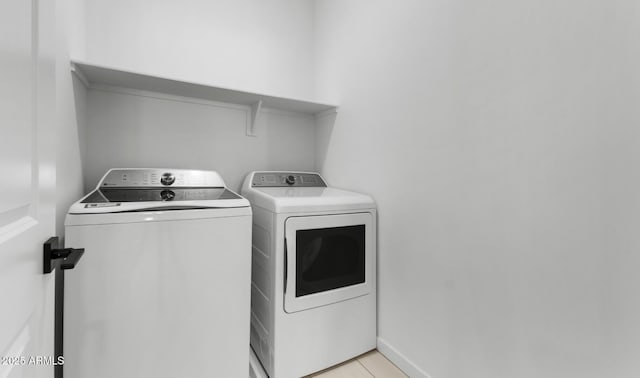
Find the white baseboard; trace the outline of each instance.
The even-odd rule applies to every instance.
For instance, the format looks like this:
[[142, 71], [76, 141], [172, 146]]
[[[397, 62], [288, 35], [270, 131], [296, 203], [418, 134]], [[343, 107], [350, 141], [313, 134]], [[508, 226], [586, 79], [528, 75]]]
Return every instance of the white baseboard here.
[[406, 374], [411, 378], [431, 378], [429, 375], [407, 358], [395, 348], [388, 343], [382, 338], [378, 337], [377, 340], [377, 350], [393, 363], [397, 366]]

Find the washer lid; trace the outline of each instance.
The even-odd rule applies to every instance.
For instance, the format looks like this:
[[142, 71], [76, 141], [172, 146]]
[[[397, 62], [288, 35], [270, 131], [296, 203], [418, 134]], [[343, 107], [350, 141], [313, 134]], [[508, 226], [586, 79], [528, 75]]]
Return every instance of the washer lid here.
[[224, 182], [218, 173], [211, 171], [164, 169], [112, 169], [107, 172], [93, 192], [71, 206], [69, 214], [104, 213], [154, 210], [161, 210], [244, 207], [249, 206], [248, 201], [232, 191], [226, 188]]

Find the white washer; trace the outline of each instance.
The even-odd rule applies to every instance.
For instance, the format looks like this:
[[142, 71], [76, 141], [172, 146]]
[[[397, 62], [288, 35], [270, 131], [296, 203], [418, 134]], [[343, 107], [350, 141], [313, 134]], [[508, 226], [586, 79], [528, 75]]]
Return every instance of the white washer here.
[[322, 177], [316, 173], [292, 172], [252, 172], [245, 179], [241, 193], [251, 202], [253, 210], [253, 237], [251, 315], [251, 345], [270, 378], [300, 377], [327, 368], [373, 349], [376, 345], [376, 211], [374, 200], [366, 195], [327, 187]]
[[96, 189], [71, 207], [66, 218], [66, 247], [86, 248], [81, 263], [66, 279], [64, 339], [65, 375], [69, 378], [151, 377], [158, 378], [193, 377], [247, 377], [249, 362], [249, 337], [251, 244], [251, 209], [248, 201], [226, 188], [222, 178], [215, 172], [188, 170], [144, 169], [112, 169], [104, 176]]

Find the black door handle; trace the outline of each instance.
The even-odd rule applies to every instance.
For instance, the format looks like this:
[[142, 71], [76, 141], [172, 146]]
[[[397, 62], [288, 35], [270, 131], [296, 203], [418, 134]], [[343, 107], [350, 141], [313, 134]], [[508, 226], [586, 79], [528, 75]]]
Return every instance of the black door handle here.
[[60, 248], [58, 237], [50, 237], [43, 245], [43, 274], [50, 274], [56, 267], [59, 268], [55, 276], [55, 293], [54, 326], [54, 354], [56, 363], [54, 366], [54, 378], [63, 378], [63, 365], [64, 361], [63, 350], [64, 301], [64, 271], [75, 268], [84, 253], [84, 248]]
[[57, 267], [63, 270], [73, 269], [84, 253], [84, 249], [82, 248], [77, 249], [73, 248], [59, 248], [59, 237], [51, 237], [43, 244], [43, 273], [47, 274], [52, 272]]

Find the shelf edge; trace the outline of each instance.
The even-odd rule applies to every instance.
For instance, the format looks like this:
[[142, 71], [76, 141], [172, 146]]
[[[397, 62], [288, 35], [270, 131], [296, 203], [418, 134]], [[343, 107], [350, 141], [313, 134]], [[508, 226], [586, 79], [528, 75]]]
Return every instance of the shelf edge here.
[[[286, 111], [297, 113], [308, 114], [316, 116], [323, 116], [325, 112], [336, 113], [337, 105], [330, 104], [313, 101], [306, 99], [292, 98], [246, 91], [208, 84], [195, 82], [138, 72], [130, 70], [107, 66], [74, 59], [70, 59], [71, 71], [75, 73], [80, 80], [89, 88], [94, 84], [99, 84], [114, 85], [111, 83], [102, 83], [97, 81], [91, 80], [91, 75], [87, 75], [83, 68], [84, 67], [100, 70], [113, 74], [135, 75], [148, 80], [156, 79], [160, 82], [170, 83], [171, 82], [203, 89], [209, 88], [213, 91], [229, 92], [229, 96], [235, 96], [240, 97], [245, 96], [248, 98], [257, 97], [261, 101], [263, 106], [272, 107]], [[297, 106], [311, 108], [315, 107], [325, 108], [324, 110], [316, 111], [307, 111], [291, 110]], [[291, 103], [291, 106], [277, 106], [278, 103]], [[228, 102], [243, 105], [248, 105], [232, 101]]]
[[80, 67], [76, 65], [73, 61], [70, 62], [71, 70], [72, 74], [75, 74], [78, 79], [82, 82], [87, 89], [91, 87], [90, 82], [82, 71]]

